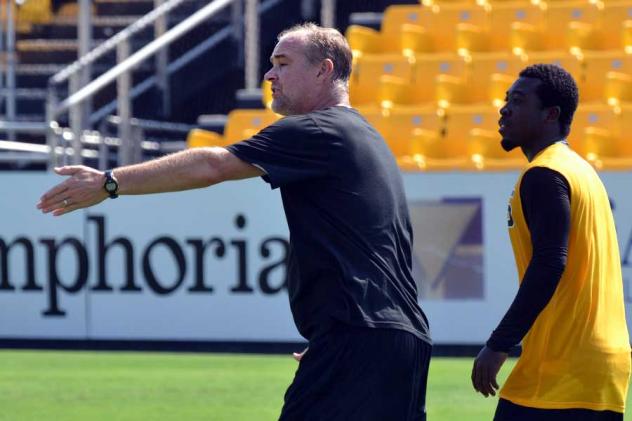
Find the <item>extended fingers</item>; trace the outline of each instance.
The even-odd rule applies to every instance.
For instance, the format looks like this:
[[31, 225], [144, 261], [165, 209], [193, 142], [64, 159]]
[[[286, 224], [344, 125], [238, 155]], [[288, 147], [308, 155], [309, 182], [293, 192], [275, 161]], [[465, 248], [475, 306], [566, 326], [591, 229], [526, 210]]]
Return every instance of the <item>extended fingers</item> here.
[[57, 198], [47, 200], [46, 202], [40, 202], [37, 207], [44, 213], [48, 213], [52, 212], [56, 214], [55, 212], [59, 210], [69, 208], [70, 206], [75, 204], [70, 197], [65, 197], [60, 195], [55, 197]]
[[59, 207], [52, 211], [52, 215], [55, 216], [60, 216], [74, 211], [75, 210], [82, 208], [83, 206], [78, 205], [67, 202], [69, 204]]
[[48, 213], [55, 210], [60, 208], [67, 207], [70, 203], [70, 191], [67, 189], [60, 189], [59, 191], [53, 194], [46, 196], [46, 195], [41, 198], [36, 207], [44, 213]]
[[54, 187], [48, 191], [41, 197], [39, 202], [37, 205], [38, 209], [43, 209], [63, 200], [65, 195], [67, 195], [67, 191], [69, 186], [69, 180], [67, 180]]
[[84, 166], [76, 165], [72, 166], [55, 167], [54, 170], [58, 175], [73, 175], [85, 168]]

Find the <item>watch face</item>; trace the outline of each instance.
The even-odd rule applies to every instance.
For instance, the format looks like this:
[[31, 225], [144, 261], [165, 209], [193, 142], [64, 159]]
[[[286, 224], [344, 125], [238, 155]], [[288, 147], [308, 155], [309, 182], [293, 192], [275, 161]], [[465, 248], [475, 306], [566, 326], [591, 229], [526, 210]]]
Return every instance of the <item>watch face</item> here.
[[117, 188], [117, 184], [115, 182], [111, 181], [105, 184], [105, 189], [109, 192], [115, 192]]

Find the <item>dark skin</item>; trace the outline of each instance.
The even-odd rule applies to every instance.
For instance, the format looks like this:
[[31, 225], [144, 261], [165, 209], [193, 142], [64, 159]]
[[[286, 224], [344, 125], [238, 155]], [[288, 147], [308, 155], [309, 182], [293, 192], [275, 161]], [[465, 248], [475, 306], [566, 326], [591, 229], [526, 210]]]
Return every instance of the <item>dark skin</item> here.
[[[507, 92], [505, 105], [500, 109], [499, 132], [502, 137], [501, 145], [506, 151], [510, 151], [517, 147], [521, 148], [524, 154], [530, 162], [541, 151], [547, 147], [565, 138], [559, 124], [560, 110], [558, 106], [544, 107], [536, 92], [541, 83], [540, 79], [520, 77], [513, 84]], [[486, 346], [484, 346], [474, 361], [471, 378], [474, 389], [485, 397], [495, 396], [498, 389], [497, 374], [509, 355], [504, 352], [497, 352]]]

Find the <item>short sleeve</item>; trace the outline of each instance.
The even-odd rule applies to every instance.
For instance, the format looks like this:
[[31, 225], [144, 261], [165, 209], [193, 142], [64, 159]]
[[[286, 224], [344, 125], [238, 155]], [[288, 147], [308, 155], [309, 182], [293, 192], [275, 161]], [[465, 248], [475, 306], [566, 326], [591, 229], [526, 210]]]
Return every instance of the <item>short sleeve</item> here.
[[285, 186], [293, 183], [315, 178], [323, 177], [329, 174], [331, 139], [327, 139], [315, 121], [308, 116], [290, 116], [282, 119], [265, 128], [251, 138], [227, 147], [229, 151], [242, 160], [258, 167], [266, 173], [262, 178], [274, 188]]

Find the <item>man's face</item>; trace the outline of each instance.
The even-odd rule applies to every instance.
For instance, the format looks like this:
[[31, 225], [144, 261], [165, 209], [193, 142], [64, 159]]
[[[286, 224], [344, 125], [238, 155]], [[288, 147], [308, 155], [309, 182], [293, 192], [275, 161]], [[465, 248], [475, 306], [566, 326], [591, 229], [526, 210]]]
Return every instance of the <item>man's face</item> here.
[[539, 86], [542, 82], [539, 79], [521, 77], [513, 83], [507, 93], [505, 105], [500, 110], [501, 117], [499, 121], [499, 132], [502, 137], [501, 145], [507, 152], [517, 147], [529, 147], [537, 139], [541, 136], [546, 118], [547, 110], [543, 108], [540, 100], [536, 93]]
[[301, 34], [288, 34], [281, 39], [275, 47], [271, 57], [272, 68], [265, 74], [264, 78], [272, 83], [272, 110], [283, 115], [301, 114], [311, 111], [310, 104], [318, 86], [317, 75], [320, 67], [309, 63], [304, 53], [305, 42]]

